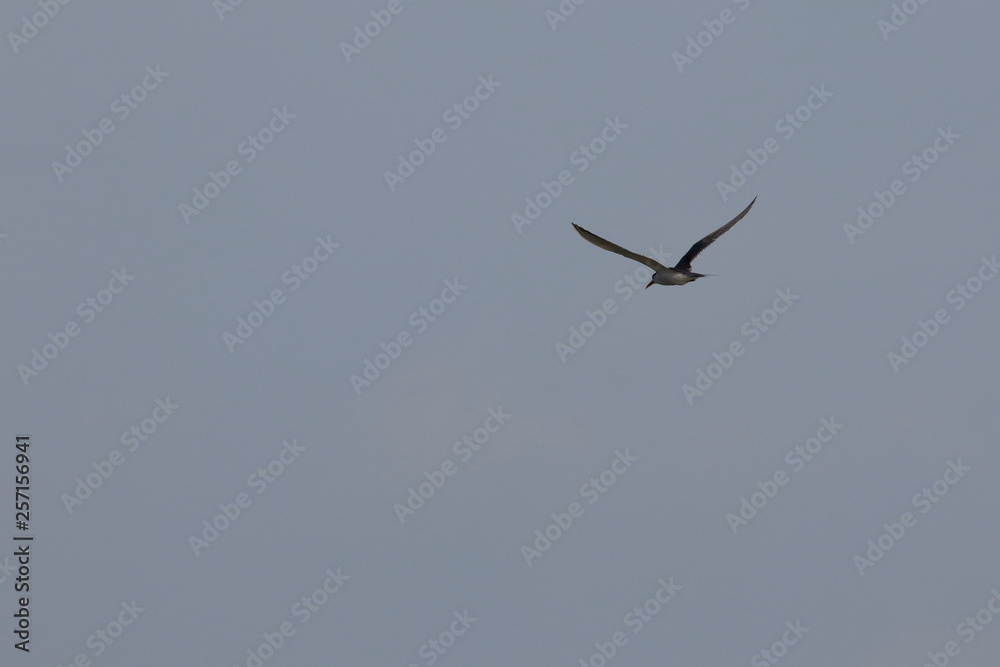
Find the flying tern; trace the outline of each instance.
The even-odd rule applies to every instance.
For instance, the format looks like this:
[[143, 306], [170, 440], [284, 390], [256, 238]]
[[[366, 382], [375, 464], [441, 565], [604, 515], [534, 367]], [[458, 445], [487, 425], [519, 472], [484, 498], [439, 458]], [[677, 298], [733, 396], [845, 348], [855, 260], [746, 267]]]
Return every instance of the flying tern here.
[[654, 271], [651, 281], [647, 284], [646, 288], [654, 284], [669, 285], [683, 285], [710, 274], [702, 274], [691, 271], [691, 263], [701, 252], [731, 228], [745, 216], [755, 202], [756, 196], [747, 207], [735, 217], [724, 225], [695, 243], [674, 267], [666, 267], [652, 258], [634, 253], [603, 238], [573, 223], [573, 227], [587, 241], [603, 249], [610, 251], [646, 265]]

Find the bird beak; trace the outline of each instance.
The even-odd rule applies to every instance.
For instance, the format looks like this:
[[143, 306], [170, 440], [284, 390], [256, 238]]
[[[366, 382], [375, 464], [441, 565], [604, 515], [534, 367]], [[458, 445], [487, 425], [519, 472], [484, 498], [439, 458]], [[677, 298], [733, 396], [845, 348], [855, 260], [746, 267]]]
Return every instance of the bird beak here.
[[655, 281], [651, 280], [646, 286], [646, 288], [647, 290], [649, 286], [653, 285]]

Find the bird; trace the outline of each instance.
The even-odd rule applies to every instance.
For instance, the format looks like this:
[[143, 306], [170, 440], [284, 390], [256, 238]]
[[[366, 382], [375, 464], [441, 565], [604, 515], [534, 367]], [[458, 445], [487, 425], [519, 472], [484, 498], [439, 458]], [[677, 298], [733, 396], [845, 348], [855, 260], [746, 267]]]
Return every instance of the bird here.
[[610, 251], [646, 265], [654, 271], [652, 278], [646, 286], [647, 290], [653, 283], [667, 286], [674, 285], [683, 285], [711, 274], [702, 274], [691, 271], [691, 263], [701, 252], [742, 219], [748, 212], [756, 200], [755, 196], [750, 204], [735, 217], [724, 225], [695, 243], [674, 267], [667, 267], [652, 258], [634, 253], [603, 238], [575, 224], [571, 223], [578, 233], [587, 241], [603, 249]]

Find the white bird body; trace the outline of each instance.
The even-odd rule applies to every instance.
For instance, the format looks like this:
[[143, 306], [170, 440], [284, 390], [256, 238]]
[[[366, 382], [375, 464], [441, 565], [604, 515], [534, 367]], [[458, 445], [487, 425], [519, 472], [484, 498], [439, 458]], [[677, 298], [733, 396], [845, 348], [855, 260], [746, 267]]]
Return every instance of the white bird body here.
[[696, 278], [668, 267], [664, 267], [653, 273], [651, 282], [654, 283], [668, 286], [673, 285], [683, 285], [696, 279]]

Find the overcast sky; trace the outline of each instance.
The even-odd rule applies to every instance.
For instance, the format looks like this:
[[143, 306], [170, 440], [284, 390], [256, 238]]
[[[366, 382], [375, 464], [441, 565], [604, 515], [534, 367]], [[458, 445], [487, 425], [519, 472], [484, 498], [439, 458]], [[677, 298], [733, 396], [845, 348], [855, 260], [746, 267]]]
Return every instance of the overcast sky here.
[[[531, 665], [780, 665], [901, 667], [994, 665], [1000, 648], [997, 403], [1000, 243], [996, 217], [998, 9], [984, 2], [675, 2], [383, 0], [351, 3], [182, 0], [171, 2], [16, 0], [0, 7], [3, 73], [0, 249], [4, 442], [0, 480], [8, 546], [0, 563], [0, 606], [11, 630], [18, 598], [12, 536], [30, 534], [30, 656], [8, 630], [0, 654], [9, 665]], [[709, 277], [683, 287], [650, 287], [647, 267], [585, 243], [569, 223], [670, 264], [758, 197], [751, 211], [693, 264]], [[15, 435], [30, 435], [30, 528], [14, 529]]]

